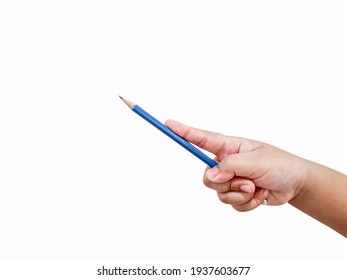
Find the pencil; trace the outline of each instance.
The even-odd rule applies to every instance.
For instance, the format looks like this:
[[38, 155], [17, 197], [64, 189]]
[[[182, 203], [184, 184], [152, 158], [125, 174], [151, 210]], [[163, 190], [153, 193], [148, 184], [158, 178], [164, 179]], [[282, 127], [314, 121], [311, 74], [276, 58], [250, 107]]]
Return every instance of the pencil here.
[[212, 167], [216, 166], [218, 163], [209, 157], [189, 142], [175, 133], [168, 127], [155, 118], [139, 106], [136, 104], [120, 96], [119, 96], [124, 102], [127, 106], [141, 117], [150, 123], [177, 143], [197, 157], [209, 166]]

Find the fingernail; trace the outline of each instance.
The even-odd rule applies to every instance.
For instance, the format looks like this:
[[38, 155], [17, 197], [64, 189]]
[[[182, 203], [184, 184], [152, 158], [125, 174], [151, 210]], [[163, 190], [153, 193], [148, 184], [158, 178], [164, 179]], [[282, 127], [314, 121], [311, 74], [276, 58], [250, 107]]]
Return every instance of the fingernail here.
[[217, 166], [214, 167], [206, 171], [206, 176], [209, 180], [213, 179], [219, 174], [219, 170]]
[[251, 187], [248, 185], [241, 185], [240, 187], [240, 191], [241, 189], [242, 191], [247, 193], [251, 193], [252, 191]]

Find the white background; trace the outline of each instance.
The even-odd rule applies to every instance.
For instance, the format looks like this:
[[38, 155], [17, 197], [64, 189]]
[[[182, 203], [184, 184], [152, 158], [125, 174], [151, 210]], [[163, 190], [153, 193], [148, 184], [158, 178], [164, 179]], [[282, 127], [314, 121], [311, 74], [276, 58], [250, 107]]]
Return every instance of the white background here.
[[119, 99], [118, 94], [136, 102], [162, 121], [173, 118], [191, 125], [228, 134], [261, 140], [346, 173], [347, 136], [346, 132], [347, 50], [347, 6], [344, 1], [71, 1], [0, 1], [0, 259], [5, 260], [174, 260], [196, 261], [203, 260], [341, 260], [346, 258], [346, 239], [330, 229], [288, 205], [277, 207], [260, 207], [251, 212], [240, 213], [221, 203], [214, 192], [204, 187], [201, 179], [205, 165], [130, 111]]

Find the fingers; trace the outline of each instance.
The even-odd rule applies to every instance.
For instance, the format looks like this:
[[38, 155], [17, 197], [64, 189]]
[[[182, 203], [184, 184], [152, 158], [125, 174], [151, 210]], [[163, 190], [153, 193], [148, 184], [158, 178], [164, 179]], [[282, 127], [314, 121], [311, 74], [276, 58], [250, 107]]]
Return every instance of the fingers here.
[[232, 191], [239, 191], [247, 193], [253, 193], [255, 190], [255, 185], [253, 181], [246, 178], [236, 177], [233, 178], [225, 182], [221, 183], [217, 183], [210, 181], [204, 176], [203, 180], [205, 185], [208, 187], [221, 193]]
[[239, 211], [249, 211], [261, 205], [268, 195], [268, 191], [260, 188], [256, 188], [253, 179], [258, 178], [255, 177], [257, 168], [254, 164], [257, 161], [248, 154], [250, 153], [242, 153], [238, 154], [231, 154], [226, 157], [215, 167], [206, 169], [203, 180], [205, 185], [210, 188], [216, 190], [219, 198], [223, 203], [230, 204], [235, 209]]
[[228, 189], [222, 189], [217, 187], [217, 193], [220, 200], [224, 203], [234, 205], [240, 205], [245, 203], [252, 199], [254, 195], [255, 189], [256, 189], [254, 183], [250, 180], [242, 178], [235, 178], [230, 181], [230, 186], [229, 184]]
[[229, 204], [235, 209], [238, 211], [243, 212], [252, 210], [262, 204], [267, 197], [269, 192], [265, 189], [257, 188], [254, 193], [233, 192], [221, 193], [217, 193], [220, 200], [224, 203]]
[[237, 204], [232, 204], [232, 207], [236, 210], [242, 212], [249, 211], [254, 209], [260, 205], [262, 205], [265, 199], [267, 199], [269, 194], [269, 190], [265, 189], [257, 188], [252, 199], [247, 202], [243, 204], [235, 205]]
[[231, 186], [229, 191], [222, 192], [217, 190], [217, 193], [220, 200], [221, 201], [226, 204], [229, 204], [235, 209], [242, 212], [249, 211], [254, 209], [263, 203], [265, 199], [268, 199], [269, 191], [265, 189], [255, 187], [253, 182], [249, 180], [242, 178], [235, 178], [231, 180]]
[[177, 134], [188, 141], [216, 155], [223, 150], [226, 142], [227, 136], [218, 133], [206, 131], [191, 127], [185, 125], [176, 121], [172, 120], [168, 120], [164, 123]]
[[212, 168], [207, 168], [204, 175], [204, 182], [206, 186], [216, 189], [217, 185], [227, 187], [228, 183], [235, 177], [239, 177], [248, 178], [251, 180], [255, 179], [256, 171], [257, 169], [255, 164], [256, 160], [248, 153], [241, 153], [239, 154], [231, 154], [227, 156], [216, 166]]

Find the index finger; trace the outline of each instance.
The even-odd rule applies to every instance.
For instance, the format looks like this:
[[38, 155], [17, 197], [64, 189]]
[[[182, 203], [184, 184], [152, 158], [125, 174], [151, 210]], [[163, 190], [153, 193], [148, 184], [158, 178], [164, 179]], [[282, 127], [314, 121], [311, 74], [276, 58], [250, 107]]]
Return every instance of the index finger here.
[[225, 150], [227, 136], [222, 134], [199, 129], [188, 126], [173, 120], [168, 120], [164, 123], [177, 134], [188, 141], [196, 145], [201, 148], [210, 152], [218, 156]]

